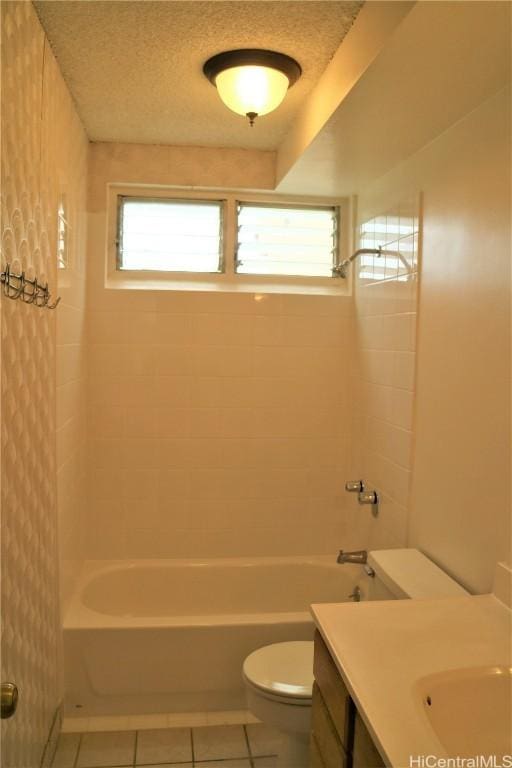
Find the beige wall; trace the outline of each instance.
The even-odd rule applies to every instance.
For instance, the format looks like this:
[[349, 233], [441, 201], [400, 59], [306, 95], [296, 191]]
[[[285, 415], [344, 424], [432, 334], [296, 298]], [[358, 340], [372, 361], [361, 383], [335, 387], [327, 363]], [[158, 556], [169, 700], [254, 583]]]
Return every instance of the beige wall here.
[[106, 184], [114, 182], [119, 183], [187, 186], [273, 190], [275, 179], [275, 153], [269, 151], [222, 148], [179, 146], [147, 145], [96, 142], [90, 145], [89, 212], [104, 212]]
[[[90, 499], [87, 552], [89, 558], [231, 556], [332, 552], [342, 537], [342, 484], [345, 476], [348, 433], [347, 400], [350, 298], [333, 296], [215, 293], [105, 289], [105, 182], [154, 182], [145, 160], [169, 148], [92, 146], [89, 210], [89, 373]], [[241, 153], [224, 150], [218, 166], [217, 150], [211, 150], [213, 173], [205, 176], [204, 155], [188, 148], [189, 163], [177, 173], [167, 171], [165, 182], [198, 185], [237, 187], [249, 178], [237, 159]], [[270, 181], [264, 163], [248, 183], [263, 186]]]
[[415, 413], [416, 432], [409, 540], [472, 590], [482, 592], [490, 590], [496, 560], [510, 560], [510, 176], [508, 92], [502, 91], [479, 107], [429, 145], [367, 189], [360, 199], [361, 216], [403, 195], [423, 190], [423, 247], [419, 305], [417, 378]]
[[[56, 469], [58, 464], [60, 477], [66, 474], [61, 441], [56, 451], [56, 336], [61, 334], [66, 308], [54, 312], [2, 297], [2, 680], [13, 680], [20, 689], [20, 704], [15, 718], [2, 722], [2, 764], [7, 768], [39, 766], [54, 715], [60, 699], [60, 636], [58, 579], [58, 521]], [[3, 2], [2, 12], [2, 263], [17, 260], [24, 270], [32, 268], [38, 276], [47, 275], [53, 296], [60, 290], [67, 305], [71, 302], [71, 274], [69, 290], [57, 282], [57, 211], [61, 193], [67, 194], [78, 240], [85, 235], [77, 216], [84, 203], [86, 139], [42, 29], [30, 2]], [[59, 516], [64, 528], [72, 525], [64, 516], [72, 510], [72, 503]], [[69, 410], [84, 409], [75, 402]], [[60, 340], [66, 344], [66, 331]]]

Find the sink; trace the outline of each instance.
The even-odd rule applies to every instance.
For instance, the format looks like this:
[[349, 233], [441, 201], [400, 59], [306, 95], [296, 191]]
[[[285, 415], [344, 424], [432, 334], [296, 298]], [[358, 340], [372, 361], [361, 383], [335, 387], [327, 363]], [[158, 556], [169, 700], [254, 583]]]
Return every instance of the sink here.
[[477, 755], [495, 755], [499, 758], [512, 754], [512, 668], [503, 666], [456, 669], [423, 677], [415, 683], [415, 694], [438, 740], [450, 757], [469, 757]]

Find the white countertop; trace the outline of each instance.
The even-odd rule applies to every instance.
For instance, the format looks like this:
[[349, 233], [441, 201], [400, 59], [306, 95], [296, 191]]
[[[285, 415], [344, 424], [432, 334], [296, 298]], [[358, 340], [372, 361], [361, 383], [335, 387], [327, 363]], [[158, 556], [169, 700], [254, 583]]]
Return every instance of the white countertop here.
[[446, 756], [423, 711], [420, 696], [414, 694], [414, 682], [426, 675], [464, 667], [510, 665], [512, 654], [510, 643], [511, 631], [511, 611], [493, 595], [485, 595], [427, 600], [406, 600], [329, 604], [314, 604], [311, 608], [316, 624], [330, 651], [338, 669], [386, 764], [395, 768], [409, 768], [409, 756], [429, 755]]

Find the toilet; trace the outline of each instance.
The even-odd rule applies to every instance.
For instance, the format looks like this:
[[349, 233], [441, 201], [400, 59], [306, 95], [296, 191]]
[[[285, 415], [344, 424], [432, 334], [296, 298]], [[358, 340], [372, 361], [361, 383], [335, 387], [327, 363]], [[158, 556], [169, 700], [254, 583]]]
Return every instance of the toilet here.
[[[248, 708], [259, 720], [281, 731], [283, 737], [281, 750], [278, 759], [279, 768], [306, 768], [309, 764], [309, 740], [311, 715], [313, 677], [313, 641], [292, 641], [273, 644], [256, 650], [247, 657], [243, 665], [243, 675], [246, 691]], [[468, 594], [464, 589], [416, 549], [395, 549], [369, 552], [366, 566], [361, 566], [362, 575], [358, 584], [361, 600], [418, 599], [454, 597]]]

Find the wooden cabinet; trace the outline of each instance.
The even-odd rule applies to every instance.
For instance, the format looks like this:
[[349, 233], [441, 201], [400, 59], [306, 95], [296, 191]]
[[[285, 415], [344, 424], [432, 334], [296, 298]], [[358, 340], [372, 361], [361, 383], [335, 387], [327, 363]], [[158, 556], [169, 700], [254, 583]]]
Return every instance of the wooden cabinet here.
[[352, 757], [352, 768], [380, 768], [385, 765], [377, 749], [374, 744], [370, 734], [356, 709], [354, 729], [354, 741]]
[[355, 706], [328, 650], [320, 634], [315, 632], [314, 671], [315, 683], [313, 689], [311, 747], [311, 768], [383, 768], [384, 764]]
[[321, 760], [320, 765], [326, 768], [347, 768], [347, 755], [343, 744], [331, 718], [324, 700], [319, 688], [315, 682], [313, 695], [311, 736], [311, 740]]

